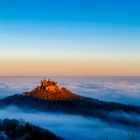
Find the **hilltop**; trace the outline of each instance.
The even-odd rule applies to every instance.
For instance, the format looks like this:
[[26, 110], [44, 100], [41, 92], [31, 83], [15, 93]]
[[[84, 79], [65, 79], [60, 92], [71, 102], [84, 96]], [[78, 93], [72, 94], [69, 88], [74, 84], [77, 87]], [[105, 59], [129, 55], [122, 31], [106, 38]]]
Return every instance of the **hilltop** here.
[[62, 100], [60, 101], [68, 100], [66, 101], [71, 100], [77, 98], [77, 96], [78, 95], [74, 94], [64, 87], [62, 87], [55, 82], [48, 79], [47, 81], [44, 77], [44, 80], [41, 80], [40, 85], [38, 86], [30, 92], [25, 92], [24, 95], [27, 96], [31, 96], [41, 99], [51, 101], [59, 101]]

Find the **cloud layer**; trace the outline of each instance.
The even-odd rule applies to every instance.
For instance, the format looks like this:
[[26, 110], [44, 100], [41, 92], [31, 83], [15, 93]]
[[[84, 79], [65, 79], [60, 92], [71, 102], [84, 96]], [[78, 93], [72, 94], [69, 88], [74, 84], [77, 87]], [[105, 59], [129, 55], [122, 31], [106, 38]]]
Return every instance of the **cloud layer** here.
[[[133, 104], [140, 105], [140, 77], [48, 77], [55, 80], [61, 85], [66, 87], [76, 93], [80, 95], [96, 98], [103, 100], [120, 102], [129, 104]], [[30, 91], [31, 90], [38, 85], [42, 77], [1, 77], [0, 80], [0, 95], [1, 99], [2, 97], [14, 94], [18, 94], [22, 93], [26, 91]]]
[[[140, 137], [138, 129], [135, 129], [130, 127], [126, 127], [120, 126], [114, 123], [109, 124], [102, 121], [98, 119], [92, 118], [86, 118], [81, 116], [69, 115], [58, 113], [57, 114], [53, 113], [45, 113], [32, 110], [21, 110], [15, 107], [11, 107], [13, 106], [4, 109], [0, 109], [0, 119], [9, 118], [13, 119], [18, 119], [31, 122], [32, 123], [48, 129], [52, 131], [58, 135], [63, 137], [69, 140], [77, 139], [86, 140], [84, 139], [93, 140], [91, 139], [97, 140], [102, 138], [100, 137], [107, 137], [110, 139], [116, 140], [121, 139], [128, 139], [129, 135], [129, 133], [133, 132], [138, 138]], [[119, 115], [118, 117], [116, 112], [116, 118], [119, 118]], [[131, 116], [127, 116], [130, 118], [131, 118]]]

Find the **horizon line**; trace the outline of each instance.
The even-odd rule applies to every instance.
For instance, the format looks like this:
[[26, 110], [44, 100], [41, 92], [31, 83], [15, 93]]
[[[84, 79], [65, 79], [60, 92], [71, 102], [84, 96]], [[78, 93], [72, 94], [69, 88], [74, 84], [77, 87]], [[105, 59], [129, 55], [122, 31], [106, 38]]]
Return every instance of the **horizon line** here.
[[43, 75], [0, 75], [0, 77], [47, 77], [45, 78], [50, 77], [140, 77], [140, 75], [47, 75], [49, 76]]

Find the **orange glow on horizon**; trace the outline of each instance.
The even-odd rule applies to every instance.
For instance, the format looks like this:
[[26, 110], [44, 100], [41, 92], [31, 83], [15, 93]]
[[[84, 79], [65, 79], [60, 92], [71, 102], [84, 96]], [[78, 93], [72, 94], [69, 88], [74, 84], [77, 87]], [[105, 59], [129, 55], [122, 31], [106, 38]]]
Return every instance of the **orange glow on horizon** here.
[[3, 76], [9, 75], [16, 76], [21, 75], [26, 76], [31, 75], [52, 75], [73, 76], [129, 76], [133, 76], [140, 75], [140, 61], [131, 60], [118, 60], [112, 59], [114, 60], [106, 59], [82, 59], [78, 59], [72, 58], [74, 59], [44, 59], [40, 60], [36, 59], [3, 59], [5, 60], [0, 59], [0, 65], [1, 63], [0, 71], [0, 75]]

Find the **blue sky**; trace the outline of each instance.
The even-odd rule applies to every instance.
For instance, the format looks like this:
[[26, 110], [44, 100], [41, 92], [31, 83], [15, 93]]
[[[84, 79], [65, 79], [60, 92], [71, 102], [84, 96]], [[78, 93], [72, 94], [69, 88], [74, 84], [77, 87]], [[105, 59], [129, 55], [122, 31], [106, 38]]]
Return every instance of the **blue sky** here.
[[137, 0], [113, 0], [115, 1], [109, 0], [70, 0], [67, 1], [63, 0], [32, 0], [26, 0], [22, 1], [14, 0], [1, 0], [0, 3], [0, 14], [1, 20], [16, 21], [29, 22], [27, 21], [34, 22], [56, 22], [75, 21], [84, 22], [105, 23], [127, 24], [132, 25], [139, 25], [140, 23], [139, 13], [140, 11], [140, 2]]
[[140, 1], [133, 0], [114, 0], [116, 1], [108, 0], [54, 0], [26, 0], [22, 1], [16, 0], [1, 0], [0, 3], [0, 54], [3, 61], [7, 59], [7, 56], [15, 57], [26, 57], [26, 54], [31, 55], [33, 59], [37, 54], [39, 58], [41, 54], [46, 55], [46, 60], [56, 57], [57, 58], [69, 59], [71, 57], [83, 61], [83, 58], [88, 59], [104, 59], [108, 58], [110, 61], [115, 60], [119, 57], [119, 59], [124, 58], [129, 62], [130, 60], [139, 64], [140, 60], [139, 54], [140, 52], [140, 42], [139, 38], [140, 34]]

